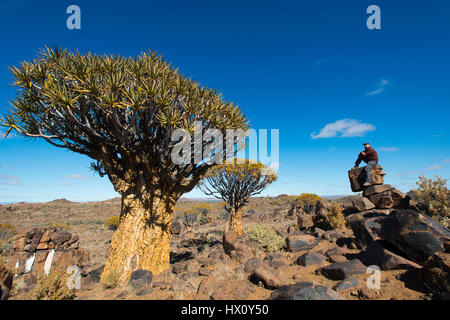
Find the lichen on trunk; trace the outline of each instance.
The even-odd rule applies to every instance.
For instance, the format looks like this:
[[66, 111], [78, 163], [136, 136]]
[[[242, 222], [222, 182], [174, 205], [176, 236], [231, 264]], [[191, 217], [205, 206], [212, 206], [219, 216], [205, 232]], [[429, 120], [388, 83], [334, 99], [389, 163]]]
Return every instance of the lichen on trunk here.
[[119, 226], [112, 237], [111, 246], [111, 250], [102, 275], [102, 279], [112, 272], [119, 276], [119, 284], [123, 284], [129, 279], [131, 272], [138, 269], [149, 270], [154, 274], [158, 274], [169, 268], [170, 250], [170, 228], [173, 210], [175, 202], [173, 199], [156, 197], [151, 198], [150, 201], [146, 201], [144, 197], [138, 197], [135, 195], [122, 196], [122, 209]]

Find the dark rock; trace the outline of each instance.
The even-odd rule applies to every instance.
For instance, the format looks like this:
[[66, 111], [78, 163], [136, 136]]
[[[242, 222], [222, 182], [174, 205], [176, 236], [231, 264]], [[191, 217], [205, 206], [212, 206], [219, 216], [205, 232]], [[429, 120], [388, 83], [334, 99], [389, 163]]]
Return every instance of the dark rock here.
[[127, 296], [128, 295], [128, 291], [125, 290], [121, 292], [117, 295], [116, 295], [114, 299], [121, 299]]
[[229, 231], [224, 234], [222, 242], [223, 247], [224, 251], [230, 258], [238, 261], [242, 263], [250, 258], [254, 256], [254, 249], [251, 242], [245, 240], [244, 236], [238, 237], [236, 232], [232, 231]]
[[268, 255], [264, 260], [268, 262], [268, 265], [274, 269], [278, 269], [284, 267], [288, 265], [288, 262], [282, 254], [278, 253], [275, 253]]
[[356, 288], [360, 286], [360, 282], [359, 282], [358, 278], [354, 277], [350, 277], [341, 281], [336, 285], [333, 288], [334, 290], [338, 292], [345, 291], [347, 290]]
[[297, 262], [299, 265], [304, 266], [319, 265], [323, 263], [324, 261], [324, 259], [322, 255], [317, 253], [306, 253], [298, 257]]
[[52, 234], [51, 239], [55, 244], [55, 245], [59, 246], [70, 240], [72, 236], [69, 232], [56, 232]]
[[[353, 168], [347, 172], [348, 174], [352, 191], [355, 192], [363, 191], [364, 189], [363, 184], [365, 181], [366, 176], [365, 171], [365, 167], [360, 167], [358, 168]], [[369, 183], [372, 185], [382, 185], [384, 182], [384, 177], [385, 173], [381, 171], [383, 169], [379, 164], [371, 168], [371, 174]]]
[[337, 241], [337, 239], [341, 238], [343, 234], [342, 233], [340, 230], [327, 230], [321, 237], [321, 238], [329, 241]]
[[375, 204], [368, 199], [364, 197], [362, 198], [357, 198], [352, 200], [352, 206], [358, 210], [359, 211], [363, 211], [373, 209], [375, 208]]
[[436, 252], [445, 252], [444, 243], [450, 241], [450, 231], [433, 219], [413, 210], [394, 210], [389, 215], [369, 217], [354, 221], [351, 225], [356, 239], [361, 246], [365, 246], [377, 240], [383, 240], [387, 242], [397, 249], [406, 258], [422, 265]]
[[248, 281], [244, 281], [236, 279], [229, 279], [219, 280], [214, 277], [210, 276], [211, 277], [205, 277], [200, 283], [197, 293], [199, 299], [228, 300], [245, 300], [249, 299], [250, 295], [255, 292], [255, 287], [252, 283]]
[[87, 278], [88, 276], [93, 283], [97, 283], [100, 282], [102, 271], [103, 273], [104, 267], [105, 266], [101, 266], [89, 272]]
[[423, 269], [423, 279], [426, 286], [430, 292], [437, 295], [441, 297], [450, 294], [450, 254], [442, 252], [436, 252], [426, 264]]
[[369, 186], [364, 190], [363, 195], [365, 197], [367, 197], [371, 195], [378, 194], [383, 192], [388, 191], [392, 189], [391, 185], [387, 184], [382, 184], [384, 185], [373, 185]]
[[[385, 246], [389, 244], [383, 244], [383, 242], [378, 240], [370, 244], [366, 249], [361, 259], [361, 260], [366, 266], [372, 265], [376, 265], [382, 270], [394, 270], [416, 268], [420, 268], [419, 265], [389, 250]], [[390, 250], [396, 250], [394, 248]]]
[[170, 284], [164, 281], [157, 281], [159, 282], [154, 282], [153, 284], [153, 288], [159, 288], [163, 290], [166, 289], [169, 285]]
[[319, 239], [317, 239], [313, 236], [305, 234], [292, 234], [287, 237], [286, 242], [287, 248], [292, 252], [297, 252], [303, 250], [309, 250], [313, 248], [319, 243]]
[[284, 286], [272, 292], [270, 296], [270, 300], [344, 300], [336, 291], [320, 285], [315, 285], [312, 283], [305, 282], [301, 282], [296, 284]]
[[328, 266], [322, 267], [319, 271], [322, 275], [331, 280], [343, 280], [348, 277], [358, 274], [366, 273], [367, 268], [359, 259], [355, 259], [347, 262], [335, 263]]
[[320, 238], [324, 235], [326, 231], [324, 231], [324, 230], [317, 227], [313, 229], [315, 230], [314, 231], [313, 235]]
[[153, 288], [151, 287], [145, 287], [141, 289], [136, 292], [136, 296], [141, 296], [151, 294], [153, 292]]
[[180, 279], [177, 279], [173, 280], [170, 286], [170, 290], [173, 291], [177, 292], [178, 291], [183, 291], [187, 286], [187, 282], [184, 280]]
[[313, 215], [309, 214], [299, 214], [297, 217], [298, 226], [300, 230], [303, 230], [308, 229], [314, 226], [313, 217]]
[[349, 252], [347, 249], [339, 247], [332, 247], [334, 248], [328, 250], [325, 254], [329, 261], [333, 263], [346, 262], [347, 262], [347, 259], [345, 255]]
[[286, 284], [286, 282], [282, 280], [274, 270], [264, 265], [259, 265], [254, 268], [253, 274], [252, 274], [249, 279], [253, 282], [257, 283], [260, 281], [262, 281], [265, 287], [269, 289], [276, 289]]
[[132, 286], [135, 289], [144, 287], [149, 286], [151, 282], [153, 277], [153, 273], [151, 271], [147, 270], [136, 270], [132, 272], [130, 277], [129, 282]]
[[13, 274], [7, 269], [6, 265], [1, 262], [0, 263], [0, 300], [7, 300], [9, 297], [10, 292], [12, 288], [13, 278]]
[[259, 258], [255, 257], [248, 259], [244, 266], [244, 271], [247, 273], [253, 273], [255, 267], [256, 267], [265, 263]]
[[380, 293], [379, 291], [367, 288], [363, 288], [358, 290], [358, 297], [361, 299], [366, 299], [370, 300], [372, 299], [376, 299], [380, 297]]
[[236, 246], [235, 245], [237, 241], [238, 237], [237, 233], [233, 231], [229, 231], [225, 233], [224, 233], [222, 242], [225, 253], [229, 255], [232, 252], [230, 251], [236, 250]]
[[181, 233], [181, 229], [182, 227], [180, 223], [178, 222], [173, 222], [171, 225], [170, 231], [171, 229], [171, 234], [178, 235]]
[[389, 191], [387, 191], [382, 193], [376, 194], [369, 196], [370, 201], [375, 204], [376, 208], [382, 209], [386, 209], [393, 208], [394, 206], [394, 202], [392, 198], [392, 193]]

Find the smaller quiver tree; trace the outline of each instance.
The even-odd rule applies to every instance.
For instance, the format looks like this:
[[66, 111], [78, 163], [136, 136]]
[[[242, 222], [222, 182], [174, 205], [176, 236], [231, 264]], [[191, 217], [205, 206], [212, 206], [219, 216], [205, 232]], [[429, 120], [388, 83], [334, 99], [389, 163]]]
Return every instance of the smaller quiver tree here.
[[199, 188], [207, 195], [213, 196], [224, 201], [226, 211], [230, 214], [229, 229], [236, 232], [238, 235], [242, 235], [242, 209], [249, 201], [250, 197], [261, 193], [266, 187], [277, 179], [276, 172], [267, 167], [263, 164], [255, 161], [234, 158], [211, 168], [210, 168], [200, 183]]

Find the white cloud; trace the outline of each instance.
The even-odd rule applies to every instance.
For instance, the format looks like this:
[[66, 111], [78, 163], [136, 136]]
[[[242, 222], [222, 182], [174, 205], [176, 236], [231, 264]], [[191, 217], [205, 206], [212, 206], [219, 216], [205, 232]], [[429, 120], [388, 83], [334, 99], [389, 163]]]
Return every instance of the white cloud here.
[[71, 174], [73, 175], [68, 175], [64, 176], [65, 179], [82, 180], [86, 180], [92, 178], [89, 176], [84, 176], [77, 174]]
[[381, 147], [377, 149], [381, 151], [385, 151], [394, 152], [399, 150], [399, 148], [397, 147]]
[[429, 166], [425, 168], [425, 170], [430, 171], [438, 170], [444, 168], [444, 167], [440, 165], [435, 164], [430, 166]]
[[450, 158], [447, 158], [443, 160], [443, 163], [450, 163]]
[[367, 96], [371, 96], [379, 94], [383, 92], [390, 84], [389, 80], [385, 79], [381, 79], [375, 87], [376, 88], [365, 95]]
[[342, 137], [361, 137], [365, 136], [368, 132], [373, 131], [377, 128], [371, 124], [363, 123], [361, 121], [352, 119], [343, 119], [337, 121], [333, 123], [329, 123], [322, 128], [318, 134], [314, 132], [310, 134], [312, 139], [327, 138], [332, 138], [337, 136]]
[[15, 176], [11, 176], [3, 174], [1, 174], [0, 177], [0, 184], [5, 185], [19, 185], [20, 183], [20, 177]]

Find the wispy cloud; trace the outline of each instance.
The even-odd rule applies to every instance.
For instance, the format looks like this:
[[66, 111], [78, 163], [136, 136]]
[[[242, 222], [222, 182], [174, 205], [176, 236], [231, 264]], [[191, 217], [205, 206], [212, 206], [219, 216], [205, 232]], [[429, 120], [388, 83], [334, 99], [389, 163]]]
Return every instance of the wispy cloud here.
[[366, 96], [371, 96], [379, 94], [383, 92], [390, 84], [389, 80], [385, 79], [381, 79], [377, 84], [374, 89], [366, 94]]
[[434, 164], [425, 168], [426, 171], [431, 171], [438, 170], [444, 168], [443, 166], [436, 164]]
[[70, 174], [72, 175], [68, 175], [64, 176], [65, 179], [78, 180], [87, 180], [91, 178], [90, 176], [83, 176], [79, 174]]
[[74, 186], [75, 184], [74, 183], [70, 183], [66, 181], [62, 181], [62, 182], [58, 184], [61, 186]]
[[395, 152], [399, 150], [399, 148], [397, 147], [381, 147], [377, 149], [381, 151]]
[[326, 124], [317, 135], [315, 132], [311, 133], [311, 139], [328, 138], [332, 138], [337, 136], [342, 137], [361, 137], [365, 136], [368, 132], [373, 131], [376, 129], [374, 125], [366, 123], [362, 123], [361, 121], [353, 119], [343, 119], [332, 123]]
[[331, 57], [330, 57], [322, 59], [316, 60], [314, 63], [314, 65], [320, 65], [332, 62], [338, 60], [339, 57], [337, 56], [333, 56]]
[[447, 163], [446, 164], [450, 163], [450, 158], [447, 158], [443, 160], [443, 163]]
[[5, 174], [1, 174], [0, 177], [0, 184], [5, 185], [20, 185], [20, 177], [14, 176], [10, 176]]

